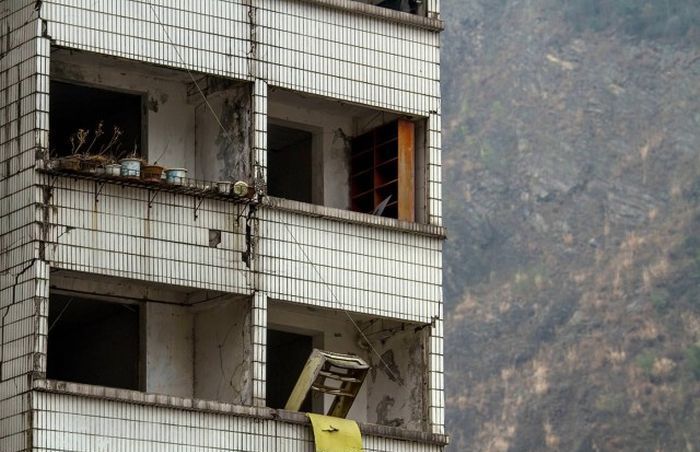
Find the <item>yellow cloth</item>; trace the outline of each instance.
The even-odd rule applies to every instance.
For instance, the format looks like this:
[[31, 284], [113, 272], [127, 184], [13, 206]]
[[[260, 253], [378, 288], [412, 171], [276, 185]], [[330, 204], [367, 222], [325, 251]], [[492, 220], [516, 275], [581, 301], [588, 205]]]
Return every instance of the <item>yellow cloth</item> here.
[[316, 448], [316, 452], [362, 452], [362, 442], [361, 433], [358, 425], [355, 421], [333, 417], [316, 414], [307, 413], [312, 425], [315, 439]]

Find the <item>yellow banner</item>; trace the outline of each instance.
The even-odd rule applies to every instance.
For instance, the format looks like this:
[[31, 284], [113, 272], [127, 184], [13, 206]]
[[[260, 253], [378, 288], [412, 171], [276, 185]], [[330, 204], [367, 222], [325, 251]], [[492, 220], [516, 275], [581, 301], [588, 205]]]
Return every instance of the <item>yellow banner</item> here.
[[362, 452], [362, 442], [361, 433], [358, 425], [355, 421], [333, 417], [316, 414], [307, 413], [312, 425], [315, 439], [316, 452]]

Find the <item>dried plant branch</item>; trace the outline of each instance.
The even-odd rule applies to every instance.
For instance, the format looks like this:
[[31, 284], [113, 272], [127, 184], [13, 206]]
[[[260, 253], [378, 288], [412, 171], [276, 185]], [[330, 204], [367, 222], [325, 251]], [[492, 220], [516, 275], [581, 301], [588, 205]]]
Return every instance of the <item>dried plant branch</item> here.
[[100, 136], [104, 134], [103, 129], [103, 124], [104, 124], [103, 120], [100, 120], [95, 130], [93, 139], [88, 147], [85, 152], [85, 155], [89, 155], [91, 150]]
[[98, 155], [102, 155], [106, 153], [113, 147], [118, 144], [121, 136], [123, 132], [118, 126], [114, 126], [113, 130], [113, 134], [109, 142], [104, 146], [100, 150]]

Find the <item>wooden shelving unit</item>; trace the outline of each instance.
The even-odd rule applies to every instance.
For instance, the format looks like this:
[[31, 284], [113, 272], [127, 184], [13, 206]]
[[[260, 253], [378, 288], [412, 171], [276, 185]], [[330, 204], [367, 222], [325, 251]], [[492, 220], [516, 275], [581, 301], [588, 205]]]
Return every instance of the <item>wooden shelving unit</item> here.
[[414, 221], [414, 177], [415, 131], [414, 122], [400, 119], [381, 126], [353, 139], [351, 152], [350, 191], [352, 210], [371, 214], [385, 199], [389, 201], [382, 215], [386, 217], [395, 218], [406, 221]]

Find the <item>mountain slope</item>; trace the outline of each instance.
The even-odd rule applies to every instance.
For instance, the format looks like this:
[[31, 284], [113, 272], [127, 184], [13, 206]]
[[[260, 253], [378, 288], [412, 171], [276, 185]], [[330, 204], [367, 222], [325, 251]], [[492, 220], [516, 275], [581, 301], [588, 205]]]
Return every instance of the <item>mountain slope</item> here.
[[445, 249], [445, 285], [448, 324], [446, 350], [449, 429], [455, 450], [697, 450], [700, 443], [700, 280], [700, 33], [697, 26], [700, 10], [692, 0], [669, 0], [664, 10], [654, 7], [664, 2], [629, 2], [625, 0], [442, 0], [448, 28], [443, 37], [445, 212], [450, 238]]

